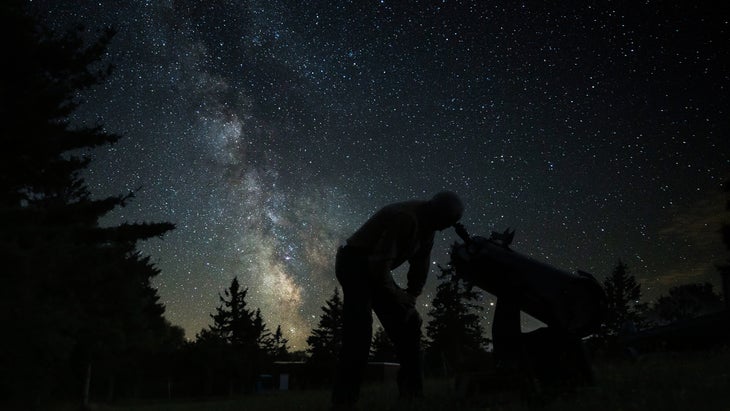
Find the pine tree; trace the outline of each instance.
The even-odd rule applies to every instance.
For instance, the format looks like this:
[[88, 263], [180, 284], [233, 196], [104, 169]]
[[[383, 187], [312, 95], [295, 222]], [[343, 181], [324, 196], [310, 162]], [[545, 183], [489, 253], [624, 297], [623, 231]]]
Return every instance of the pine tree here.
[[628, 268], [621, 260], [614, 269], [612, 273], [604, 282], [604, 286], [607, 298], [607, 314], [605, 323], [603, 329], [603, 333], [607, 335], [616, 335], [627, 330], [625, 328], [639, 327], [643, 325], [643, 315], [646, 308], [646, 304], [640, 302], [641, 296], [641, 287], [634, 276], [629, 273]]
[[256, 373], [261, 370], [268, 360], [265, 348], [265, 341], [269, 335], [259, 309], [253, 310], [247, 308], [246, 296], [249, 288], [242, 288], [235, 276], [229, 288], [225, 289], [223, 295], [219, 295], [220, 304], [216, 309], [216, 313], [211, 315], [214, 322], [210, 327], [210, 334], [224, 343], [230, 353], [224, 364], [217, 367], [225, 369], [225, 373], [228, 377], [229, 394], [233, 394], [241, 390], [246, 391], [251, 389]]
[[290, 356], [288, 344], [288, 339], [284, 338], [280, 325], [278, 325], [274, 333], [269, 335], [264, 342], [269, 358], [273, 361], [284, 361], [289, 360]]
[[374, 335], [373, 340], [371, 345], [370, 356], [371, 361], [382, 362], [397, 362], [398, 360], [396, 353], [395, 347], [385, 331], [383, 327], [378, 327]]
[[306, 339], [309, 346], [307, 351], [310, 355], [310, 361], [314, 363], [334, 364], [339, 354], [342, 343], [343, 305], [341, 297], [340, 299], [339, 289], [335, 288], [334, 292], [331, 298], [327, 300], [322, 308], [323, 313], [316, 328], [312, 330], [312, 334]]
[[15, 39], [5, 45], [4, 55], [14, 63], [7, 66], [3, 80], [0, 131], [4, 141], [0, 156], [0, 203], [4, 206], [16, 207], [25, 202], [54, 202], [64, 204], [68, 199], [88, 194], [85, 186], [78, 178], [78, 172], [88, 166], [89, 158], [76, 154], [68, 155], [69, 151], [112, 143], [118, 140], [120, 136], [104, 132], [101, 126], [83, 127], [71, 126], [69, 118], [81, 103], [77, 96], [78, 92], [100, 83], [112, 70], [108, 65], [95, 69], [113, 35], [111, 30], [104, 33], [95, 41], [86, 45], [82, 28], [68, 32], [61, 36], [55, 36], [25, 13], [23, 1], [9, 0], [2, 4], [2, 20], [5, 37]]
[[189, 345], [187, 350], [186, 367], [191, 375], [198, 377], [198, 384], [202, 394], [207, 396], [231, 394], [232, 388], [232, 382], [239, 374], [234, 372], [240, 365], [240, 357], [232, 348], [226, 339], [217, 331], [210, 327], [196, 334], [195, 341]]
[[428, 314], [433, 319], [427, 324], [426, 333], [429, 340], [426, 352], [432, 366], [439, 368], [442, 372], [449, 374], [463, 366], [472, 358], [484, 352], [488, 341], [485, 336], [478, 312], [481, 308], [477, 303], [479, 295], [470, 285], [454, 275], [453, 269], [440, 267], [439, 283], [436, 294], [432, 303], [432, 307]]
[[89, 165], [88, 149], [117, 141], [119, 136], [105, 131], [101, 125], [88, 126], [71, 123], [70, 119], [82, 102], [78, 96], [85, 90], [104, 81], [112, 67], [100, 63], [113, 32], [107, 30], [92, 41], [82, 28], [57, 36], [24, 13], [25, 2], [9, 0], [0, 4], [0, 23], [10, 41], [4, 49], [5, 58], [12, 62], [3, 75], [0, 111], [0, 132], [3, 142], [0, 158], [0, 256], [4, 264], [4, 282], [0, 295], [0, 319], [6, 337], [0, 339], [0, 397], [31, 395], [38, 401], [51, 390], [65, 389], [80, 392], [72, 375], [80, 368], [86, 369], [86, 386], [92, 374], [92, 364], [108, 363], [136, 351], [151, 349], [170, 328], [162, 316], [164, 308], [149, 281], [160, 272], [148, 259], [135, 251], [137, 240], [160, 236], [175, 227], [168, 223], [146, 224], [125, 224], [109, 227], [100, 227], [99, 220], [113, 209], [125, 206], [135, 192], [94, 200], [80, 173]]
[[211, 326], [211, 332], [224, 340], [227, 344], [244, 353], [251, 355], [258, 354], [260, 342], [264, 336], [265, 327], [259, 310], [254, 311], [247, 308], [246, 296], [249, 288], [242, 289], [236, 276], [229, 287], [225, 289], [223, 295], [219, 295], [220, 304], [216, 309], [216, 313], [210, 315], [214, 322]]
[[257, 351], [257, 364], [260, 366], [273, 360], [272, 355], [271, 357], [272, 351], [273, 341], [272, 343], [273, 335], [269, 330], [262, 317], [260, 309], [257, 308], [254, 314], [253, 329], [254, 334], [258, 336], [256, 343]]

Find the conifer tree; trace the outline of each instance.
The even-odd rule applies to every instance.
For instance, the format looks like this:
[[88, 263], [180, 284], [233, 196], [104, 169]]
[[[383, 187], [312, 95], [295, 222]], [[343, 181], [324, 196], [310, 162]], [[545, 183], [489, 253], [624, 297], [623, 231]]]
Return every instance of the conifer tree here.
[[4, 283], [0, 295], [3, 304], [0, 315], [5, 337], [0, 340], [0, 397], [29, 395], [39, 401], [52, 390], [66, 389], [79, 392], [74, 374], [84, 368], [85, 386], [89, 386], [93, 365], [143, 349], [147, 350], [167, 332], [169, 325], [162, 317], [164, 308], [149, 281], [160, 272], [148, 259], [136, 252], [136, 241], [161, 235], [175, 227], [170, 223], [134, 224], [102, 227], [98, 221], [113, 209], [125, 206], [134, 196], [134, 192], [94, 200], [81, 174], [90, 162], [89, 149], [117, 141], [120, 136], [105, 131], [102, 125], [75, 124], [70, 119], [83, 101], [79, 98], [83, 91], [104, 81], [112, 68], [100, 62], [114, 33], [108, 30], [92, 38], [80, 28], [56, 36], [24, 12], [25, 1], [10, 0], [0, 3], [0, 23], [9, 41], [4, 49], [4, 57], [10, 62], [3, 75], [0, 111], [0, 137], [3, 141], [0, 160], [0, 258], [4, 263]]
[[646, 308], [646, 304], [640, 302], [641, 296], [641, 287], [634, 276], [629, 272], [627, 265], [620, 260], [610, 276], [605, 279], [604, 284], [607, 300], [607, 311], [606, 320], [603, 329], [603, 333], [607, 335], [617, 335], [633, 327], [639, 327], [643, 325], [643, 315]]
[[454, 275], [453, 268], [440, 267], [441, 272], [438, 277], [440, 281], [428, 315], [432, 318], [426, 328], [426, 334], [429, 340], [427, 346], [426, 352], [430, 365], [447, 374], [454, 372], [472, 357], [478, 356], [484, 352], [488, 341], [485, 336], [478, 312], [481, 308], [477, 303], [479, 295], [470, 285]]
[[210, 315], [214, 322], [210, 328], [207, 344], [217, 341], [223, 342], [228, 357], [223, 359], [224, 363], [213, 368], [223, 369], [228, 378], [229, 394], [251, 390], [256, 373], [261, 370], [268, 360], [266, 346], [266, 341], [270, 334], [267, 330], [259, 309], [253, 310], [248, 308], [246, 298], [249, 288], [242, 288], [235, 276], [229, 287], [225, 289], [223, 295], [219, 294], [220, 305], [216, 309], [216, 313]]
[[274, 333], [269, 335], [265, 341], [266, 350], [272, 361], [284, 361], [289, 360], [290, 354], [288, 344], [288, 339], [284, 338], [280, 325], [278, 325]]
[[322, 308], [322, 313], [317, 328], [313, 329], [311, 335], [306, 339], [309, 346], [307, 351], [310, 355], [310, 361], [316, 363], [334, 364], [340, 351], [342, 343], [342, 338], [343, 304], [339, 293], [339, 289], [335, 288], [334, 292], [331, 298], [327, 300]]
[[385, 331], [383, 327], [378, 327], [374, 335], [370, 351], [370, 360], [378, 362], [396, 362], [398, 361], [394, 344], [392, 342]]
[[259, 312], [248, 309], [246, 298], [248, 292], [248, 288], [241, 288], [237, 277], [234, 277], [229, 287], [224, 290], [224, 294], [219, 296], [220, 305], [216, 309], [216, 313], [210, 315], [214, 322], [210, 327], [212, 332], [220, 337], [230, 345], [243, 351], [252, 353], [256, 351], [261, 335], [261, 329], [262, 321]]

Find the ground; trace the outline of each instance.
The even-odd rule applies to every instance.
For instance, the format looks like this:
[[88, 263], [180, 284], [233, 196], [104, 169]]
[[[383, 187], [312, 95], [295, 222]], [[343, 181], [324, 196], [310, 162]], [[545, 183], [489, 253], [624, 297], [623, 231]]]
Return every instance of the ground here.
[[[455, 386], [453, 379], [431, 379], [426, 381], [427, 399], [411, 406], [397, 402], [397, 391], [393, 384], [377, 384], [364, 387], [359, 410], [495, 410], [514, 411], [539, 409], [551, 411], [590, 410], [644, 411], [648, 410], [679, 411], [695, 410], [700, 411], [730, 411], [730, 348], [710, 351], [646, 354], [633, 361], [627, 359], [617, 360], [597, 360], [595, 366], [597, 381], [595, 386], [580, 389], [544, 403], [529, 403], [524, 400], [525, 396], [516, 390], [493, 393], [479, 392], [473, 395], [464, 396]], [[329, 390], [305, 391], [278, 392], [231, 399], [184, 401], [141, 402], [134, 404], [99, 405], [94, 408], [100, 411], [215, 411], [300, 410], [329, 410]], [[78, 408], [61, 407], [58, 411]]]

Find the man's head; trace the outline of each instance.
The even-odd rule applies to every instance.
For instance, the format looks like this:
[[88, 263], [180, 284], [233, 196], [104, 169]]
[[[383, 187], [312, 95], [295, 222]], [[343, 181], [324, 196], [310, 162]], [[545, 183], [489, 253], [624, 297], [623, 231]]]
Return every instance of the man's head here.
[[459, 221], [464, 211], [464, 207], [462, 202], [458, 195], [450, 191], [444, 191], [436, 194], [426, 203], [428, 211], [427, 215], [429, 220], [428, 223], [435, 229], [439, 231], [452, 226]]

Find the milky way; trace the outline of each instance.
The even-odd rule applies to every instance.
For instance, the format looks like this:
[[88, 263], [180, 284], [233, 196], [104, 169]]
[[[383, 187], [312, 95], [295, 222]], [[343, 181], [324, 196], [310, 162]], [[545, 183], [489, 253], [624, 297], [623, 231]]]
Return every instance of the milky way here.
[[[707, 6], [636, 4], [629, 6], [548, 6], [542, 2], [439, 1], [401, 7], [392, 2], [182, 1], [74, 2], [36, 1], [38, 13], [56, 29], [82, 21], [91, 31], [111, 24], [119, 30], [106, 56], [117, 69], [103, 85], [85, 93], [78, 121], [102, 122], [108, 130], [126, 135], [117, 145], [96, 151], [86, 178], [96, 196], [116, 194], [142, 186], [133, 204], [108, 216], [108, 221], [172, 221], [178, 228], [163, 239], [141, 244], [163, 271], [155, 281], [171, 321], [184, 327], [190, 339], [209, 322], [219, 294], [236, 275], [271, 328], [279, 324], [299, 350], [334, 287], [333, 262], [335, 248], [377, 208], [391, 201], [427, 197], [446, 187], [463, 195], [467, 208], [464, 223], [476, 234], [510, 226], [517, 229], [516, 249], [565, 269], [584, 269], [603, 279], [621, 258], [641, 281], [648, 299], [681, 282], [716, 281], [715, 264], [726, 257], [717, 231], [724, 217], [720, 185], [730, 174], [727, 101], [728, 83], [728, 20]], [[444, 264], [454, 233], [446, 231], [438, 237], [432, 260]], [[425, 313], [436, 283], [431, 277], [420, 305]]]

